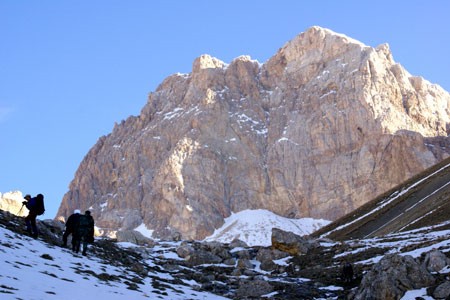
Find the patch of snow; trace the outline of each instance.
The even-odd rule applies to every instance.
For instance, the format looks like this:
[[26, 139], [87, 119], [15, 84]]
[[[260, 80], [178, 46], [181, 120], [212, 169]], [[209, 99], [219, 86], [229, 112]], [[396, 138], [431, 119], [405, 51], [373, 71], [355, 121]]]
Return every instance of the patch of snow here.
[[268, 131], [268, 129], [266, 128], [260, 130], [256, 130], [256, 133], [262, 135], [267, 135]]
[[239, 115], [238, 116], [240, 120], [240, 121], [245, 122], [250, 122], [256, 125], [257, 124], [258, 124], [260, 123], [256, 121], [251, 118], [245, 114], [244, 113]]
[[136, 246], [136, 244], [129, 242], [117, 242], [116, 244], [121, 247], [124, 248], [135, 248]]
[[427, 297], [427, 293], [426, 288], [422, 288], [420, 289], [407, 291], [404, 295], [400, 300], [414, 300], [419, 298], [425, 300], [432, 300], [435, 298], [428, 296]]
[[328, 93], [324, 94], [321, 96], [320, 95], [320, 99], [321, 99], [327, 96], [332, 94], [336, 94], [336, 91], [334, 90], [329, 91]]
[[108, 204], [108, 201], [103, 202], [105, 203], [100, 204], [100, 208], [102, 212], [107, 206]]
[[336, 291], [345, 290], [341, 287], [335, 286], [329, 286], [325, 287], [320, 287], [319, 289], [323, 290]]
[[177, 108], [176, 108], [172, 111], [164, 114], [164, 116], [163, 120], [170, 120], [181, 115], [181, 113], [184, 109], [179, 107]]
[[143, 222], [142, 224], [135, 228], [134, 230], [139, 232], [144, 236], [148, 238], [152, 238], [152, 237], [154, 230], [152, 230], [148, 229], [146, 225]]
[[261, 298], [267, 298], [271, 299], [272, 298], [278, 294], [279, 294], [279, 293], [275, 291], [276, 292], [269, 293], [261, 296]]
[[330, 223], [330, 221], [325, 220], [308, 218], [292, 219], [283, 217], [275, 214], [267, 210], [261, 209], [256, 210], [246, 210], [236, 213], [225, 219], [225, 223], [210, 236], [205, 239], [205, 241], [218, 241], [224, 243], [229, 243], [235, 239], [239, 239], [251, 246], [271, 246], [271, 236], [273, 228], [278, 228], [285, 231], [289, 231], [301, 236], [309, 234]]
[[289, 139], [285, 137], [283, 137], [278, 140], [276, 141], [279, 142], [288, 142], [293, 144], [297, 146], [299, 146], [299, 144], [295, 142], [294, 142]]
[[175, 75], [186, 79], [189, 78], [190, 74], [188, 73], [176, 73]]
[[275, 260], [272, 261], [276, 264], [282, 266], [287, 266], [289, 265], [288, 262], [291, 258], [294, 258], [291, 256], [286, 257], [281, 259]]

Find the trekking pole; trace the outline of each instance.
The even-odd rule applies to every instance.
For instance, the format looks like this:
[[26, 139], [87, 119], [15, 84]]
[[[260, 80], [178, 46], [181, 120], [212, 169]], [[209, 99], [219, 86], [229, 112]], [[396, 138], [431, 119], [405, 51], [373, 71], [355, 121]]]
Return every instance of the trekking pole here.
[[23, 203], [20, 209], [16, 215], [20, 215], [20, 213], [22, 210], [24, 206], [24, 205]]

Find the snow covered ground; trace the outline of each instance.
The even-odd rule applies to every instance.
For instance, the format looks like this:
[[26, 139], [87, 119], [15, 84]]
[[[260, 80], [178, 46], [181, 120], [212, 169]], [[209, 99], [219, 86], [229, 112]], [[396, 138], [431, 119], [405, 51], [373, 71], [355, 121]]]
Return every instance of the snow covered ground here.
[[[3, 264], [0, 270], [0, 299], [5, 300], [14, 299], [39, 300], [58, 299], [72, 300], [125, 299], [226, 299], [209, 293], [195, 291], [195, 281], [190, 289], [187, 285], [173, 285], [171, 289], [166, 289], [164, 294], [152, 287], [152, 278], [148, 277], [142, 284], [137, 283], [138, 290], [131, 290], [123, 278], [127, 271], [123, 268], [113, 266], [102, 261], [94, 256], [86, 257], [75, 255], [67, 249], [51, 246], [39, 240], [35, 240], [29, 237], [17, 234], [0, 226], [0, 256]], [[168, 274], [153, 273], [152, 276], [168, 276]]]
[[[161, 242], [147, 251], [151, 254], [145, 258], [145, 265], [150, 266], [149, 275], [131, 285], [129, 281], [134, 275], [127, 268], [113, 265], [91, 254], [87, 257], [72, 253], [70, 250], [51, 245], [11, 231], [0, 225], [0, 256], [3, 263], [0, 269], [0, 299], [21, 299], [34, 300], [63, 299], [67, 300], [76, 299], [90, 300], [95, 299], [204, 299], [228, 299], [208, 292], [202, 292], [197, 289], [201, 285], [194, 280], [178, 282], [170, 273], [160, 267], [163, 259], [182, 260], [175, 251], [181, 242]], [[250, 245], [270, 245], [270, 236], [271, 228], [275, 227], [302, 235], [313, 231], [316, 227], [325, 225], [328, 221], [307, 219], [295, 220], [283, 218], [264, 210], [238, 212], [227, 218], [225, 224], [206, 240], [211, 241], [215, 239], [226, 243], [238, 237]], [[445, 224], [402, 233], [392, 234], [384, 237], [346, 241], [347, 250], [335, 254], [333, 260], [363, 252], [375, 247], [385, 249], [386, 253], [397, 253], [418, 257], [434, 248], [439, 248], [443, 253], [450, 252], [450, 233]], [[426, 295], [426, 288], [407, 292], [401, 300], [411, 300], [421, 296], [425, 299], [433, 299]], [[371, 265], [378, 262], [384, 256], [378, 254], [366, 259], [354, 262], [356, 264]], [[170, 287], [161, 288], [158, 278], [170, 282]], [[127, 243], [119, 243], [122, 248], [133, 248], [138, 246]], [[332, 249], [335, 244], [322, 242], [322, 246]], [[440, 273], [450, 273], [449, 269]], [[334, 287], [323, 287], [330, 290]], [[282, 263], [289, 264], [289, 260]]]
[[[171, 275], [167, 273], [153, 273], [141, 284], [137, 284], [137, 290], [131, 290], [123, 278], [127, 271], [123, 268], [113, 266], [94, 256], [84, 257], [80, 255], [75, 255], [68, 249], [52, 246], [42, 241], [18, 234], [0, 226], [0, 256], [3, 262], [0, 272], [0, 299], [25, 299], [29, 300], [52, 299], [78, 300], [103, 299], [113, 300], [122, 299], [227, 299], [210, 293], [196, 291], [198, 284], [194, 282], [187, 282], [183, 285], [174, 285], [163, 294], [152, 287], [152, 277], [164, 278]], [[217, 240], [223, 242], [229, 242], [236, 238], [241, 239], [251, 246], [256, 245], [270, 245], [271, 228], [275, 227], [301, 235], [308, 234], [329, 222], [324, 220], [302, 219], [297, 220], [284, 218], [265, 210], [247, 210], [233, 215], [226, 219], [226, 223], [211, 236], [207, 238], [208, 241]], [[155, 255], [160, 257], [162, 252], [166, 258], [177, 259], [178, 257], [175, 251], [176, 244], [171, 249], [166, 251], [158, 246], [153, 249]], [[151, 256], [146, 263], [151, 266], [157, 265]], [[121, 247], [135, 247], [131, 244], [121, 243]], [[142, 233], [147, 234], [150, 232], [140, 229]], [[102, 280], [103, 277], [114, 280]]]

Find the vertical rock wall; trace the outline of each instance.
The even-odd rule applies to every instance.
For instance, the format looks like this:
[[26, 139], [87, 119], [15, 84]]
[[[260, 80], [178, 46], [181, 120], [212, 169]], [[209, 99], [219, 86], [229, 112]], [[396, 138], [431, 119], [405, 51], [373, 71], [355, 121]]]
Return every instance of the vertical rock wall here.
[[243, 55], [227, 64], [205, 54], [195, 60], [191, 74], [176, 74], [165, 79], [149, 99], [139, 116], [129, 118], [116, 126], [111, 134], [100, 139], [83, 160], [60, 207], [58, 215], [67, 216], [75, 207], [90, 208], [96, 217], [96, 224], [107, 229], [132, 229], [143, 223], [159, 237], [167, 237], [178, 231], [185, 238], [203, 238], [222, 225], [224, 217], [244, 209], [267, 209], [285, 217], [311, 217], [333, 220], [353, 210], [371, 199], [448, 156], [447, 138], [448, 132], [450, 95], [438, 86], [411, 75], [394, 61], [387, 45], [372, 48], [350, 38], [319, 27], [312, 27], [289, 42], [263, 65]]

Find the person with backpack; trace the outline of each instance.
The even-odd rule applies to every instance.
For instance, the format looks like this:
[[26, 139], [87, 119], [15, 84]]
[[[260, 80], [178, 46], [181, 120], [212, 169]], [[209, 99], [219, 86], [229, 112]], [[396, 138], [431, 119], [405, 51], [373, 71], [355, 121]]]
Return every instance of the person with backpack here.
[[35, 197], [31, 198], [31, 196], [27, 195], [23, 198], [27, 200], [22, 202], [29, 211], [28, 215], [25, 217], [26, 229], [29, 235], [30, 235], [34, 238], [38, 238], [38, 229], [36, 223], [36, 219], [38, 215], [42, 215], [45, 211], [44, 202], [44, 196], [41, 194], [39, 194]]
[[73, 245], [72, 250], [77, 253], [80, 251], [80, 247], [81, 241], [83, 244], [83, 249], [82, 253], [85, 257], [87, 254], [87, 244], [93, 242], [94, 238], [94, 220], [89, 210], [87, 210], [84, 215], [80, 215], [79, 221], [75, 229], [73, 234], [72, 245]]
[[74, 231], [78, 225], [80, 216], [80, 211], [79, 209], [75, 209], [73, 214], [69, 216], [69, 217], [65, 225], [65, 230], [63, 236], [63, 247], [67, 247], [67, 240], [69, 235], [72, 234], [72, 246], [74, 243]]

